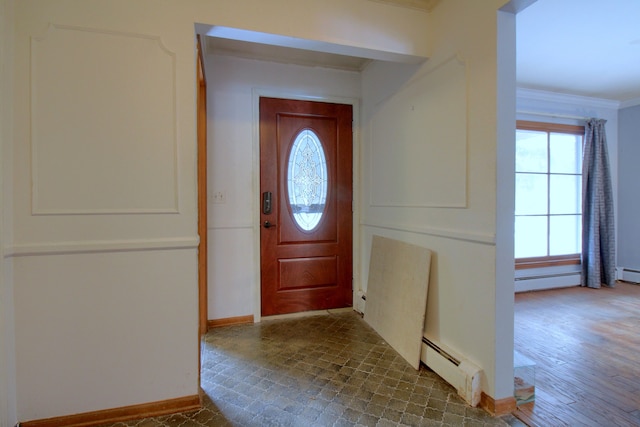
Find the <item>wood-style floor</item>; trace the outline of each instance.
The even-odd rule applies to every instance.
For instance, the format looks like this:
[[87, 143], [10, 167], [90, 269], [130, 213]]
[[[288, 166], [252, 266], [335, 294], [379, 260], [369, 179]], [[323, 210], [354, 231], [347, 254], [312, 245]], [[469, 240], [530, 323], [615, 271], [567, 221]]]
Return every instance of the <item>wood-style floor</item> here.
[[535, 362], [535, 402], [519, 406], [514, 415], [530, 426], [595, 426], [640, 426], [640, 285], [618, 282], [616, 287], [595, 289], [576, 287], [562, 289], [515, 294], [515, 349]]

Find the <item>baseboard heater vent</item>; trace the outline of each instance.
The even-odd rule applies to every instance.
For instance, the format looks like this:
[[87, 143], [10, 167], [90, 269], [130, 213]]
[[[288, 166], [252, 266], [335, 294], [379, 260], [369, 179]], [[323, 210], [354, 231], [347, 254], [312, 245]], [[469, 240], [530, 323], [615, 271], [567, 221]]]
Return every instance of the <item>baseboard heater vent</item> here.
[[582, 274], [579, 272], [569, 272], [565, 273], [557, 273], [537, 275], [525, 276], [517, 277], [513, 280], [517, 281], [534, 280], [539, 279], [556, 278], [561, 277], [576, 276]]
[[481, 395], [480, 382], [480, 378], [481, 370], [472, 363], [456, 354], [445, 346], [427, 338], [423, 337], [421, 361], [456, 389], [459, 395], [469, 404], [474, 407], [479, 404]]
[[626, 282], [639, 283], [640, 283], [640, 271], [638, 270], [631, 269], [625, 268], [619, 268], [618, 271], [619, 269], [618, 279]]

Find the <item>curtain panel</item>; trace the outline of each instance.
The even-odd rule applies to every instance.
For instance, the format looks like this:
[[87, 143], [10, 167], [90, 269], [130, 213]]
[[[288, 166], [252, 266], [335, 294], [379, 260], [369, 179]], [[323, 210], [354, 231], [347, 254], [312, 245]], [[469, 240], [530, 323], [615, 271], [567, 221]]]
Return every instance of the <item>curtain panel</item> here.
[[590, 119], [586, 122], [583, 154], [582, 223], [582, 286], [594, 288], [600, 288], [603, 284], [612, 288], [615, 284], [615, 234], [613, 196], [611, 181], [605, 129], [606, 120], [600, 119]]

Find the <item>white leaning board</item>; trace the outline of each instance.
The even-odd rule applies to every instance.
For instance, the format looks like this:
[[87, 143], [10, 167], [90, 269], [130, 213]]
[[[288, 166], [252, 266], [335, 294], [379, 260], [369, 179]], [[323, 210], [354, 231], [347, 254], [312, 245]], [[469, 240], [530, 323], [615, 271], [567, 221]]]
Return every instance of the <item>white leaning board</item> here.
[[431, 250], [396, 240], [374, 235], [372, 243], [364, 319], [381, 337], [415, 368], [419, 369], [424, 324], [425, 320], [431, 256]]

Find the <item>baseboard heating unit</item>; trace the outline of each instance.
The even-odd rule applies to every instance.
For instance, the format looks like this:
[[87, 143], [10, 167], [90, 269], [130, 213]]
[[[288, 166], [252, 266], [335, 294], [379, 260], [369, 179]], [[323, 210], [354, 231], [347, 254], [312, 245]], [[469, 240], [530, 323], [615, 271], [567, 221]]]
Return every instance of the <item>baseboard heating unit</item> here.
[[640, 283], [640, 270], [631, 269], [627, 268], [622, 268], [618, 267], [617, 271], [618, 275], [618, 280], [623, 280], [621, 281], [636, 283]]
[[481, 397], [480, 380], [481, 370], [472, 363], [456, 354], [452, 350], [423, 336], [422, 343], [421, 361], [456, 389], [459, 395], [469, 404], [474, 407], [478, 405]]

